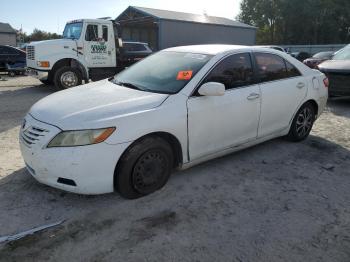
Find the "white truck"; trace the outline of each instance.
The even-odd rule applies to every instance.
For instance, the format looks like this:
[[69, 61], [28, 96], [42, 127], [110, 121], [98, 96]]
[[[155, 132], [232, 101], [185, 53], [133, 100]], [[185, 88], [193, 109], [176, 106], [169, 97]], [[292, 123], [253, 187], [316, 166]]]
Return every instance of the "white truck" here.
[[86, 83], [90, 79], [94, 81], [110, 77], [117, 73], [117, 57], [119, 54], [119, 50], [122, 46], [122, 42], [118, 35], [118, 30], [117, 25], [112, 20], [104, 19], [83, 19], [71, 21], [67, 23], [64, 30], [62, 39], [50, 40], [30, 43], [27, 47], [27, 73], [37, 78], [45, 84], [53, 84], [59, 89], [65, 89], [82, 84], [83, 79]]

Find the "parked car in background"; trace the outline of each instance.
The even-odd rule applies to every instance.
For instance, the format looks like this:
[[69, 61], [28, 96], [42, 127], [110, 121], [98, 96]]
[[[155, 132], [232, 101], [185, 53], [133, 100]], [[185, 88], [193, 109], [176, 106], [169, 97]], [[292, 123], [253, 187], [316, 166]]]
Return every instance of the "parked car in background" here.
[[304, 60], [303, 63], [310, 67], [311, 68], [315, 68], [321, 63], [327, 60], [330, 60], [332, 57], [334, 53], [333, 51], [327, 51], [325, 52], [321, 52], [317, 53], [310, 58]]
[[305, 52], [291, 52], [293, 53], [289, 54], [298, 60], [302, 62], [303, 61], [306, 59], [311, 57], [311, 55], [309, 53]]
[[345, 47], [334, 54], [331, 60], [326, 61], [318, 65], [318, 69], [322, 72], [326, 74], [329, 80], [329, 96], [350, 96], [350, 44]]
[[63, 190], [84, 194], [102, 194], [116, 190], [125, 198], [136, 198], [152, 193], [165, 185], [172, 171], [177, 168], [184, 169], [202, 162], [281, 136], [286, 136], [292, 141], [300, 141], [307, 138], [317, 117], [323, 112], [328, 96], [325, 75], [294, 60], [287, 54], [264, 48], [222, 45], [203, 45], [169, 48], [148, 57], [126, 69], [112, 78], [63, 91], [50, 95], [36, 103], [25, 117], [20, 132], [20, 148], [28, 171], [40, 182]]
[[264, 48], [269, 48], [277, 50], [282, 52], [286, 52], [286, 51], [283, 47], [272, 45], [270, 46], [258, 46]]
[[9, 67], [10, 68], [16, 68], [20, 70], [24, 69], [26, 65], [26, 53], [23, 51], [17, 48], [11, 46], [5, 45], [0, 45], [0, 71], [4, 71], [8, 72]]
[[147, 43], [139, 42], [123, 41], [123, 45], [120, 49], [120, 54], [118, 58], [118, 64], [117, 62], [118, 67], [122, 68], [122, 69], [131, 65], [141, 60], [151, 54], [152, 54], [152, 50]]

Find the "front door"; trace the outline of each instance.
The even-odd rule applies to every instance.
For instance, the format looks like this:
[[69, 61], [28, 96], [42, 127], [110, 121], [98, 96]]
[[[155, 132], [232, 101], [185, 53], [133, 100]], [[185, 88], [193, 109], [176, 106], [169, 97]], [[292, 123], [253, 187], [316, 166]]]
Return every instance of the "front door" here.
[[187, 103], [188, 109], [188, 120], [189, 152], [191, 161], [204, 156], [256, 139], [258, 127], [260, 110], [260, 93], [259, 86], [254, 83], [253, 70], [250, 53], [243, 53], [228, 56], [218, 63], [201, 84], [208, 82], [219, 82], [225, 85], [226, 90], [224, 96], [202, 96], [195, 94], [189, 98]]
[[[102, 26], [98, 24], [94, 24], [90, 23], [91, 24], [87, 24], [86, 28], [84, 46], [84, 51], [86, 62], [89, 68], [110, 67], [110, 62], [111, 56], [108, 52], [112, 50], [108, 50], [107, 43], [103, 38], [102, 31]], [[107, 37], [108, 39], [108, 34]]]

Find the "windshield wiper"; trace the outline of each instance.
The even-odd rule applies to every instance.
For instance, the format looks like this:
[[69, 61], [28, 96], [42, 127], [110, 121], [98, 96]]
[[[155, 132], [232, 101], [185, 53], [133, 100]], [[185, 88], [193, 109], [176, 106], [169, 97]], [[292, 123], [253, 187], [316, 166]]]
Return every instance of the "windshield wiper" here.
[[126, 87], [137, 90], [144, 91], [145, 91], [145, 90], [131, 83], [126, 82], [122, 82], [115, 80], [114, 83], [118, 85]]

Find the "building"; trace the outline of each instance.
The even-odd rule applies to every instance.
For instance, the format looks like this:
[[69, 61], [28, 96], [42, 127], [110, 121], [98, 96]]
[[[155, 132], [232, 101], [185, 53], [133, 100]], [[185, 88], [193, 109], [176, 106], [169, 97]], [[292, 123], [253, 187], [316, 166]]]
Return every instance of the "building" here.
[[159, 50], [170, 47], [176, 46], [198, 44], [227, 44], [254, 45], [256, 38], [256, 27], [225, 18], [194, 14], [147, 8], [141, 7], [129, 6], [126, 10], [119, 15], [115, 20], [121, 25], [121, 35], [123, 40], [147, 42], [153, 50]]
[[11, 27], [8, 23], [1, 23], [0, 21], [0, 45], [7, 45], [16, 46], [16, 30]]

